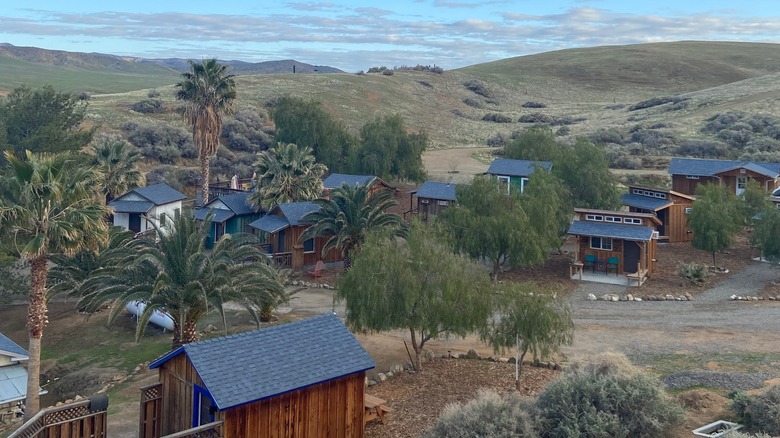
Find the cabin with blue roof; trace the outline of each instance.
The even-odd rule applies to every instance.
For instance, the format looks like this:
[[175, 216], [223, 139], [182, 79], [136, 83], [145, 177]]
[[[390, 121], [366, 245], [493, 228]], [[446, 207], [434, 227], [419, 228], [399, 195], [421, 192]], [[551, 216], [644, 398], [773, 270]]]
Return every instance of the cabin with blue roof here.
[[692, 210], [694, 196], [686, 195], [669, 189], [653, 188], [635, 185], [629, 185], [627, 193], [621, 196], [622, 204], [628, 206], [630, 212], [654, 214], [660, 222], [656, 228], [659, 234], [659, 241], [674, 243], [692, 241], [692, 232], [687, 226], [687, 220]]
[[529, 182], [531, 176], [537, 167], [549, 172], [552, 167], [552, 163], [548, 161], [541, 161], [521, 160], [501, 158], [494, 160], [488, 169], [485, 173], [494, 176], [505, 189], [508, 194], [513, 186], [522, 193]]
[[[418, 188], [410, 192], [411, 212], [416, 213], [422, 222], [427, 223], [429, 218], [437, 216], [456, 201], [456, 185], [452, 183], [430, 181], [426, 181]], [[413, 200], [415, 196], [417, 200], [416, 209]]]
[[310, 213], [317, 211], [321, 208], [318, 204], [310, 201], [301, 201], [280, 204], [274, 207], [270, 212], [249, 224], [249, 226], [260, 239], [266, 252], [281, 266], [296, 269], [302, 269], [307, 266], [316, 264], [320, 260], [327, 262], [337, 262], [343, 259], [341, 254], [334, 249], [329, 251], [323, 256], [322, 251], [328, 238], [323, 236], [316, 237], [300, 242], [300, 236], [314, 223], [304, 218]]
[[374, 361], [334, 313], [304, 320], [183, 345], [151, 363], [150, 368], [159, 371], [159, 383], [142, 388], [140, 438], [153, 438], [186, 431], [203, 433], [212, 432], [223, 438], [299, 437], [364, 437], [364, 383], [366, 371], [375, 367]]
[[332, 190], [344, 186], [342, 185], [355, 186], [371, 186], [371, 192], [382, 189], [395, 189], [376, 175], [357, 175], [333, 173], [323, 180], [323, 187], [325, 191], [326, 199], [328, 193]]
[[202, 221], [211, 213], [209, 232], [209, 239], [206, 246], [210, 248], [225, 234], [252, 233], [253, 229], [248, 225], [252, 222], [262, 217], [262, 213], [256, 211], [249, 201], [250, 192], [242, 192], [222, 195], [212, 200], [204, 206], [195, 209], [194, 214], [196, 219]]
[[151, 223], [164, 224], [167, 218], [180, 214], [182, 206], [182, 200], [186, 199], [186, 195], [163, 183], [133, 189], [107, 203], [113, 210], [113, 224], [135, 233], [141, 233], [155, 229]]
[[21, 413], [20, 404], [26, 399], [27, 389], [27, 371], [23, 364], [29, 359], [28, 352], [23, 348], [0, 332], [0, 422], [13, 419], [19, 413]]
[[574, 263], [583, 270], [608, 276], [613, 271], [616, 277], [623, 275], [627, 280], [636, 279], [640, 285], [648, 275], [654, 272], [654, 266], [658, 234], [656, 227], [661, 223], [654, 214], [622, 211], [583, 209], [574, 209], [578, 217], [570, 226], [568, 234], [574, 236], [576, 246]]
[[725, 185], [737, 195], [742, 194], [749, 180], [754, 180], [770, 194], [780, 187], [780, 163], [769, 163], [727, 160], [697, 159], [691, 158], [672, 158], [669, 167], [669, 173], [672, 178], [672, 190], [687, 195], [694, 195], [698, 184], [713, 183]]

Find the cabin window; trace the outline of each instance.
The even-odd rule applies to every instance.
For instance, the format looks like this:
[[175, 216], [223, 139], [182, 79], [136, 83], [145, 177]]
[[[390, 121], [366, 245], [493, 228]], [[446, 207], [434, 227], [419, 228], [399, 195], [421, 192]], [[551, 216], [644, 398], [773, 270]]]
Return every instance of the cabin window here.
[[627, 224], [641, 224], [642, 222], [642, 220], [637, 218], [623, 218], [623, 222]]
[[664, 199], [666, 199], [666, 194], [664, 193], [656, 193], [654, 194], [655, 198]]
[[304, 253], [314, 253], [315, 250], [314, 239], [315, 238], [311, 238], [304, 241], [303, 244]]
[[437, 200], [437, 205], [442, 206], [448, 206], [449, 204], [449, 202], [447, 201], [439, 200], [438, 202]]
[[591, 249], [594, 249], [610, 251], [612, 250], [612, 239], [604, 237], [596, 237], [594, 236], [590, 238], [590, 245]]
[[699, 179], [699, 176], [695, 175], [687, 175], [686, 178], [689, 179]]
[[692, 207], [686, 207], [684, 210], [685, 214], [689, 214], [688, 215], [692, 213], [693, 209]]
[[420, 199], [420, 203], [423, 204], [429, 204], [430, 201], [427, 199]]
[[529, 179], [525, 177], [521, 177], [520, 180], [520, 189], [521, 193], [523, 193], [526, 186], [528, 185]]
[[604, 219], [604, 217], [600, 215], [597, 215], [589, 214], [587, 215], [586, 216], [586, 220], [591, 221], [603, 221]]
[[622, 222], [622, 218], [621, 217], [609, 216], [605, 216], [604, 220], [607, 222], [611, 222], [618, 223]]
[[167, 221], [166, 218], [166, 214], [165, 212], [161, 212], [159, 218], [159, 226], [163, 227], [166, 226]]
[[505, 191], [508, 195], [510, 191], [510, 177], [508, 176], [499, 176], [497, 177], [498, 181], [500, 190]]
[[638, 189], [633, 189], [632, 192], [633, 194], [638, 195], [642, 195], [642, 190]]

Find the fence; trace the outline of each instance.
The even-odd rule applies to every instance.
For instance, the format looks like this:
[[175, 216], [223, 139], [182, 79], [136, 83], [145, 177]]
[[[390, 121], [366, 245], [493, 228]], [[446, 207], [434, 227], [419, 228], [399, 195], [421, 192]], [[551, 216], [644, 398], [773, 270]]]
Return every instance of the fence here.
[[107, 438], [107, 418], [106, 413], [108, 406], [108, 396], [99, 396], [93, 398], [57, 407], [46, 408], [42, 410], [8, 437], [11, 438]]

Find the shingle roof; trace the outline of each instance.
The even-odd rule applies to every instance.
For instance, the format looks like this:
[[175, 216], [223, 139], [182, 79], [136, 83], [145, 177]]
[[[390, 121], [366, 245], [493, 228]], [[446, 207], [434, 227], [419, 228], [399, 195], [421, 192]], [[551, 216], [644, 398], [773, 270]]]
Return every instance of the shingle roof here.
[[108, 205], [113, 208], [115, 212], [122, 213], [147, 213], [155, 205], [151, 202], [145, 201], [133, 201], [111, 200]]
[[742, 161], [681, 158], [675, 158], [670, 159], [669, 174], [676, 175], [710, 176], [718, 173], [743, 167], [757, 173], [771, 177], [776, 177], [780, 175], [780, 163], [758, 163]]
[[500, 158], [501, 159], [495, 159], [491, 164], [486, 173], [494, 175], [519, 176], [528, 176], [532, 174], [536, 165], [540, 166], [544, 169], [549, 171], [552, 167], [552, 163], [547, 161], [540, 161], [520, 160]]
[[228, 210], [212, 208], [205, 207], [201, 207], [194, 210], [194, 215], [196, 219], [201, 221], [205, 219], [209, 212], [213, 212], [213, 216], [211, 219], [211, 223], [220, 223], [224, 222], [229, 219], [236, 216], [232, 211]]
[[164, 183], [159, 183], [148, 186], [137, 188], [132, 191], [152, 202], [156, 205], [161, 205], [181, 200], [186, 199], [186, 195], [181, 193]]
[[262, 231], [269, 233], [274, 233], [290, 226], [289, 222], [285, 219], [275, 214], [268, 214], [250, 223], [249, 226]]
[[0, 351], [9, 353], [15, 357], [28, 357], [28, 352], [23, 348], [17, 344], [1, 333], [0, 334]]
[[369, 369], [375, 366], [373, 360], [334, 313], [304, 320], [184, 345], [150, 364], [150, 368], [156, 368], [182, 352], [186, 354], [220, 410], [278, 395], [319, 383]]
[[618, 239], [641, 241], [649, 241], [652, 237], [654, 229], [650, 227], [635, 225], [618, 224], [610, 223], [586, 221], [574, 221], [568, 230], [568, 234], [587, 236], [606, 237]]
[[623, 194], [621, 197], [621, 202], [625, 205], [636, 208], [653, 211], [656, 211], [672, 204], [671, 201], [663, 199], [652, 198], [645, 196], [630, 194]]
[[426, 181], [417, 189], [416, 194], [418, 198], [426, 198], [444, 200], [456, 200], [456, 185], [452, 183], [447, 183], [430, 181]]
[[11, 366], [0, 367], [0, 404], [8, 403], [26, 399], [26, 387], [28, 374], [22, 365], [13, 365]]
[[256, 212], [249, 202], [250, 191], [246, 193], [242, 193], [223, 195], [216, 198], [221, 201], [231, 210], [237, 215], [242, 215], [255, 214]]
[[338, 188], [346, 184], [351, 186], [362, 185], [369, 185], [373, 180], [377, 178], [376, 176], [368, 175], [354, 175], [333, 173], [323, 180], [323, 186], [327, 189], [333, 189]]
[[318, 204], [308, 201], [303, 201], [299, 202], [293, 202], [280, 204], [273, 209], [279, 209], [287, 219], [290, 225], [293, 226], [309, 223], [302, 220], [308, 214], [315, 211], [319, 211], [321, 208]]

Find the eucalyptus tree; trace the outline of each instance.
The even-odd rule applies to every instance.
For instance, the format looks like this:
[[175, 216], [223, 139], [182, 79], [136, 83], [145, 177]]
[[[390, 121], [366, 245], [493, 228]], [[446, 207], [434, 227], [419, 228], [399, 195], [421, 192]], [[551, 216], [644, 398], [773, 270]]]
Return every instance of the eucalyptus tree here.
[[72, 155], [66, 153], [54, 155], [34, 155], [28, 151], [22, 158], [8, 151], [5, 153], [6, 165], [0, 176], [0, 231], [2, 235], [3, 249], [29, 262], [31, 271], [31, 285], [28, 301], [27, 327], [29, 339], [29, 351], [27, 394], [25, 415], [28, 419], [40, 410], [39, 398], [41, 342], [47, 321], [46, 284], [50, 258], [57, 254], [72, 256], [84, 249], [96, 249], [108, 239], [108, 227], [104, 219], [109, 211], [99, 199], [99, 174], [92, 168], [79, 161]]
[[317, 162], [310, 147], [299, 147], [293, 143], [287, 144], [279, 143], [275, 147], [260, 153], [256, 168], [257, 178], [254, 183], [256, 189], [249, 197], [250, 203], [258, 210], [262, 209], [269, 211], [275, 206], [282, 203], [313, 200], [322, 196], [323, 192], [322, 178], [327, 171], [327, 167]]

